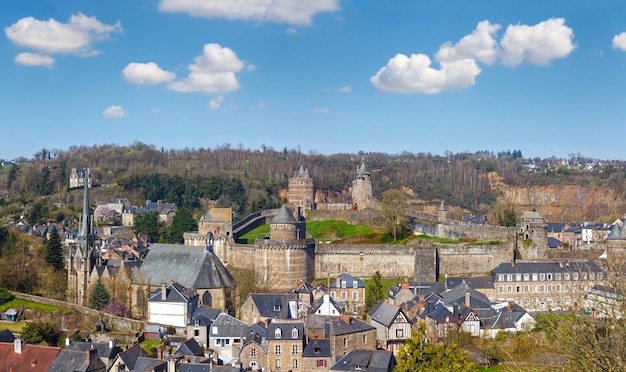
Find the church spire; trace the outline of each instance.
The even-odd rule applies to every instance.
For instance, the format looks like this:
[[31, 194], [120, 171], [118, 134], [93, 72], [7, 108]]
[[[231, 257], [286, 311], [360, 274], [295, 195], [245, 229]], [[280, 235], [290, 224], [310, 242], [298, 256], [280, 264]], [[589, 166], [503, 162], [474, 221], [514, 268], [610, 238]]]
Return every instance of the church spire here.
[[92, 233], [91, 222], [89, 216], [89, 194], [88, 189], [89, 169], [84, 170], [84, 185], [83, 206], [82, 215], [79, 228], [79, 232], [78, 236], [83, 237], [87, 237], [93, 234]]

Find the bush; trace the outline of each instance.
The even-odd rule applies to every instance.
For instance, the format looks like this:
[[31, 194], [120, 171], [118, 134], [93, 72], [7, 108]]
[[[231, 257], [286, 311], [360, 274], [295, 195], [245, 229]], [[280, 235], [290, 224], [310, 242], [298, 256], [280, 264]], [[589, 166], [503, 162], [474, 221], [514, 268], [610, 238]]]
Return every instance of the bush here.
[[122, 317], [126, 317], [127, 318], [131, 317], [131, 311], [123, 304], [119, 301], [117, 300], [113, 300], [107, 305], [102, 309], [103, 312]]
[[0, 305], [8, 302], [13, 300], [14, 299], [14, 295], [6, 289], [1, 287], [0, 288]]
[[22, 329], [21, 336], [25, 343], [38, 345], [37, 344], [45, 343], [50, 346], [56, 346], [60, 335], [60, 332], [54, 323], [45, 323], [41, 321], [34, 321], [26, 324]]

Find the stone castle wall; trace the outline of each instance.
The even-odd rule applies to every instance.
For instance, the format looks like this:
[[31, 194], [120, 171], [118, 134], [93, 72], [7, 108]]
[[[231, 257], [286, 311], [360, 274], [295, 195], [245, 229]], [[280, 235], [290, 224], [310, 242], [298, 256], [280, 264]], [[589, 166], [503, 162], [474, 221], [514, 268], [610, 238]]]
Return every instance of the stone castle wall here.
[[442, 275], [450, 274], [459, 275], [484, 275], [488, 273], [498, 265], [503, 262], [510, 262], [513, 258], [513, 248], [510, 243], [500, 245], [449, 245], [437, 247], [438, 258], [439, 262], [439, 273]]
[[288, 241], [279, 241], [268, 239], [258, 239], [255, 243], [254, 258], [254, 268], [256, 280], [259, 285], [274, 291], [289, 291], [294, 289], [304, 282], [312, 282], [315, 277], [315, 241], [312, 239], [304, 239]]

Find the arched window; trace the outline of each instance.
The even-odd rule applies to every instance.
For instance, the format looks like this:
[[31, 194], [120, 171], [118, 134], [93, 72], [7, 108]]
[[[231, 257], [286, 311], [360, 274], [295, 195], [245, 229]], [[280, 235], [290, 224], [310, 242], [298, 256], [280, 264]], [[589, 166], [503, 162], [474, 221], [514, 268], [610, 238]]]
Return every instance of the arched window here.
[[275, 333], [275, 338], [277, 339], [281, 338], [282, 334], [282, 330], [280, 328], [276, 328]]
[[202, 297], [202, 304], [209, 307], [213, 306], [213, 297], [209, 291], [208, 291], [204, 293]]
[[292, 338], [298, 338], [298, 330], [297, 328], [293, 328], [292, 331]]

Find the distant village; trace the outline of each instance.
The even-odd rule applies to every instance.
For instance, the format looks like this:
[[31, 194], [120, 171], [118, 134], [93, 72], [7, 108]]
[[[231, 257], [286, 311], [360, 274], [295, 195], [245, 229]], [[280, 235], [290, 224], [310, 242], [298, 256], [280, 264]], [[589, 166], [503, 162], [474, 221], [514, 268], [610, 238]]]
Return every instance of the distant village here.
[[[135, 234], [132, 228], [135, 216], [152, 210], [158, 213], [160, 222], [171, 223], [178, 207], [166, 201], [146, 201], [145, 206], [134, 206], [126, 199], [115, 199], [104, 205], [118, 216], [122, 225], [95, 227], [90, 210], [89, 191], [93, 183], [88, 169], [71, 169], [69, 188], [82, 187], [84, 195], [81, 222], [76, 229], [53, 224], [31, 226], [25, 219], [16, 224], [23, 232], [47, 238], [54, 228], [70, 251], [66, 259], [68, 287], [67, 301], [77, 307], [88, 306], [88, 297], [96, 282], [101, 282], [131, 311], [130, 326], [139, 328], [138, 339], [164, 339], [169, 346], [149, 355], [137, 344], [123, 350], [113, 338], [89, 342], [74, 342], [68, 338], [63, 348], [28, 345], [7, 330], [0, 332], [0, 360], [10, 361], [14, 370], [91, 371], [393, 371], [401, 346], [420, 328], [431, 343], [441, 341], [452, 332], [465, 332], [476, 338], [492, 339], [502, 332], [526, 332], [536, 327], [536, 313], [583, 309], [592, 317], [614, 316], [616, 292], [606, 281], [609, 274], [603, 260], [623, 254], [626, 236], [623, 217], [610, 224], [548, 222], [534, 209], [521, 214], [517, 227], [492, 226], [484, 217], [468, 216], [460, 220], [450, 220], [443, 200], [434, 215], [417, 211], [406, 211], [412, 232], [438, 238], [452, 238], [462, 242], [455, 245], [410, 241], [406, 246], [321, 243], [311, 237], [306, 228], [308, 221], [342, 217], [350, 221], [375, 220], [381, 206], [372, 191], [372, 175], [364, 163], [355, 170], [351, 204], [324, 204], [315, 202], [315, 180], [303, 166], [289, 179], [288, 202], [279, 209], [258, 212], [235, 223], [230, 208], [211, 208], [198, 220], [198, 231], [185, 232], [183, 244], [154, 244], [146, 234]], [[386, 278], [403, 278], [378, 302], [367, 308], [365, 282], [377, 271]], [[256, 282], [267, 291], [240, 298], [236, 280], [226, 267], [238, 267], [253, 271]], [[270, 235], [247, 245], [239, 239], [243, 234], [263, 224], [270, 224]], [[105, 329], [114, 318], [101, 316], [101, 329]], [[540, 171], [539, 161], [529, 165], [529, 171]], [[15, 316], [15, 308], [3, 317]]]

